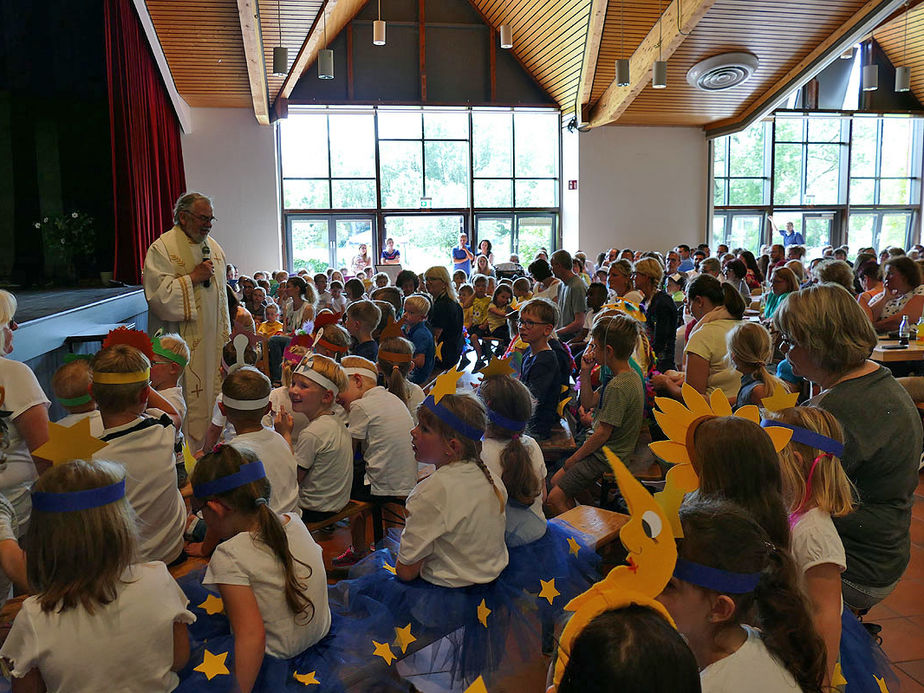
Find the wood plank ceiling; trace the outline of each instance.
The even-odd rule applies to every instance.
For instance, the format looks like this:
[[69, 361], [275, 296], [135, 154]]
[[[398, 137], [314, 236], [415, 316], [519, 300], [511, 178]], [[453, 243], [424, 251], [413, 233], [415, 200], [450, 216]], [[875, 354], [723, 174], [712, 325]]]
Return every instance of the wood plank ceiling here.
[[[919, 4], [882, 26], [873, 33], [873, 37], [878, 43], [894, 66], [904, 65], [911, 68], [911, 91], [918, 100], [924, 104], [924, 4]], [[907, 51], [905, 47], [905, 22], [906, 14], [908, 19], [907, 26]]]

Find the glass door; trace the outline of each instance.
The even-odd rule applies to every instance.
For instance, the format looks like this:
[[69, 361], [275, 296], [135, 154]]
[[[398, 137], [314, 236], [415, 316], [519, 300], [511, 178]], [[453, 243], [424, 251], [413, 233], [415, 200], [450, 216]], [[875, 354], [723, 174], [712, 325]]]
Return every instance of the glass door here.
[[513, 215], [494, 216], [478, 214], [476, 218], [476, 245], [480, 246], [480, 243], [484, 240], [490, 241], [492, 245], [492, 252], [495, 264], [507, 262], [513, 251]]
[[545, 249], [551, 256], [551, 252], [555, 247], [556, 225], [557, 219], [556, 215], [548, 214], [516, 214], [516, 234], [514, 252], [519, 256], [520, 264], [525, 267], [534, 260], [540, 250]]
[[420, 274], [432, 266], [451, 266], [451, 251], [458, 243], [460, 233], [467, 233], [464, 214], [418, 214], [414, 215], [386, 214], [384, 218], [385, 230], [385, 237], [394, 239], [395, 247], [401, 251], [401, 266]]
[[290, 272], [305, 268], [313, 274], [323, 272], [329, 267], [338, 269], [345, 267], [351, 272], [352, 259], [357, 255], [360, 244], [366, 244], [369, 255], [375, 259], [373, 241], [375, 220], [373, 216], [357, 215], [287, 215], [286, 219], [287, 231], [286, 246]]
[[807, 256], [812, 257], [822, 248], [831, 244], [834, 216], [833, 212], [826, 212], [814, 213], [803, 213], [803, 233], [807, 250]]

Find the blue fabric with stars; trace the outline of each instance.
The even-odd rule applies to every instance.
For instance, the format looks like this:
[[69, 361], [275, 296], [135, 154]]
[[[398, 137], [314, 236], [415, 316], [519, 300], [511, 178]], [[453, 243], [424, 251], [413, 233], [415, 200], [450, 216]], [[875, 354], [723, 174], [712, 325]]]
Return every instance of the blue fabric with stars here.
[[887, 689], [893, 693], [899, 690], [899, 681], [891, 669], [887, 658], [881, 649], [850, 609], [844, 607], [842, 613], [842, 626], [840, 646], [840, 660], [842, 674], [847, 682], [844, 693], [881, 693], [881, 689], [875, 677], [884, 679]]

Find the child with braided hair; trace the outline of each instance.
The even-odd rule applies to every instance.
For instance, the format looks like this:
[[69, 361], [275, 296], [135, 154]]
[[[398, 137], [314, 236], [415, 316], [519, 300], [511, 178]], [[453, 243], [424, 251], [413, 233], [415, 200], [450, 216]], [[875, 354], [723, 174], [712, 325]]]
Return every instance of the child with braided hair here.
[[421, 387], [407, 378], [413, 365], [414, 351], [414, 345], [408, 340], [402, 337], [386, 337], [380, 341], [377, 362], [377, 366], [384, 380], [386, 389], [400, 399], [407, 407], [416, 426], [417, 420], [417, 409], [424, 399], [424, 393]]

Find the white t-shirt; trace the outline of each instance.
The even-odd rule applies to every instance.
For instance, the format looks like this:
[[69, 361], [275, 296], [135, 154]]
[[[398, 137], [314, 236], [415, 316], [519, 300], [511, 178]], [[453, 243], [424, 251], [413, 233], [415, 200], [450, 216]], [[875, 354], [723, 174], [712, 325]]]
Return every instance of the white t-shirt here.
[[415, 426], [418, 424], [417, 410], [419, 406], [425, 399], [425, 394], [422, 389], [418, 384], [408, 381], [407, 384], [409, 392], [409, 397], [406, 404]]
[[349, 416], [349, 432], [352, 438], [362, 440], [363, 455], [366, 463], [365, 484], [370, 484], [372, 495], [385, 496], [407, 496], [416, 485], [418, 468], [411, 444], [410, 430], [415, 426], [407, 408], [401, 400], [380, 385], [369, 390], [358, 400], [351, 404]]
[[346, 297], [343, 293], [338, 297], [331, 296], [328, 307], [336, 314], [342, 314], [346, 309], [348, 302]]
[[557, 304], [560, 289], [562, 284], [560, 280], [554, 279], [552, 284], [547, 288], [538, 291], [538, 284], [537, 286], [537, 290], [534, 291], [533, 298], [545, 298]]
[[[219, 442], [225, 442], [231, 440], [235, 434], [234, 428], [221, 411], [218, 405], [222, 402], [222, 395], [219, 391], [212, 412], [211, 424], [220, 427], [222, 430], [219, 438]], [[266, 425], [266, 416], [261, 420], [261, 424]], [[273, 426], [271, 420], [269, 426]]]
[[307, 426], [309, 421], [306, 415], [300, 412], [294, 412], [287, 387], [281, 386], [272, 390], [270, 394], [270, 402], [272, 406], [271, 413], [263, 418], [263, 425], [273, 429], [275, 414], [283, 408], [292, 416], [293, 422], [293, 429], [291, 433], [291, 438], [294, 446], [302, 430]]
[[140, 417], [131, 422], [105, 430], [102, 439], [108, 443], [106, 447], [94, 454], [93, 458], [121, 463], [126, 471], [126, 497], [138, 516], [140, 537], [138, 555], [140, 561], [162, 561], [170, 563], [178, 558], [183, 548], [183, 535], [186, 518], [186, 506], [177, 484], [174, 452], [175, 430], [172, 423], [149, 417]]
[[791, 537], [791, 550], [798, 568], [803, 573], [813, 567], [828, 563], [837, 565], [842, 573], [846, 568], [846, 556], [842, 541], [829, 514], [816, 507], [803, 514], [792, 528]]
[[90, 419], [90, 434], [94, 437], [98, 438], [102, 436], [104, 428], [99, 410], [92, 410], [92, 411], [70, 414], [57, 421], [60, 426], [71, 427], [79, 421], [88, 418]]
[[188, 600], [161, 561], [131, 565], [121, 577], [115, 600], [105, 605], [97, 605], [91, 615], [81, 605], [60, 613], [56, 611], [43, 612], [36, 596], [26, 599], [0, 652], [0, 656], [11, 662], [13, 675], [19, 679], [37, 667], [49, 691], [171, 691], [178, 685], [178, 677], [171, 669], [173, 661], [173, 623], [191, 624], [196, 618], [186, 607]]
[[728, 398], [736, 399], [740, 388], [741, 374], [731, 366], [727, 356], [726, 336], [740, 321], [729, 319], [719, 319], [704, 324], [692, 333], [685, 347], [684, 353], [693, 353], [705, 359], [709, 365], [709, 373], [707, 381], [707, 397], [716, 389], [721, 389]]
[[[422, 578], [436, 585], [455, 587], [488, 583], [495, 579], [508, 564], [508, 554], [505, 542], [505, 514], [491, 485], [475, 462], [466, 460], [450, 463], [439, 468], [415, 487], [406, 500], [407, 519], [401, 537], [398, 558], [403, 564], [409, 565], [425, 559], [420, 572]], [[506, 502], [506, 491], [498, 479], [494, 481]]]
[[47, 408], [50, 404], [31, 369], [23, 363], [0, 357], [0, 385], [3, 395], [0, 401], [0, 438], [6, 445], [0, 451], [0, 491], [13, 505], [17, 512], [18, 534], [24, 532], [31, 513], [31, 498], [28, 490], [37, 475], [28, 446], [17, 430], [12, 421], [35, 405], [44, 404]]
[[771, 655], [762, 641], [759, 631], [748, 626], [742, 626], [747, 633], [747, 639], [736, 652], [708, 666], [700, 672], [703, 693], [726, 693], [744, 691], [751, 693], [801, 693], [801, 689], [787, 669]]
[[310, 600], [314, 610], [297, 615], [292, 612], [285, 599], [285, 576], [283, 566], [272, 550], [252, 533], [242, 532], [219, 544], [211, 558], [203, 580], [203, 585], [246, 585], [252, 588], [263, 620], [266, 633], [265, 653], [284, 660], [304, 651], [322, 639], [330, 629], [331, 617], [328, 603], [327, 584], [321, 549], [314, 541], [299, 517], [292, 513], [281, 516], [297, 579], [305, 586], [303, 594]]
[[[502, 478], [503, 470], [500, 457], [503, 450], [509, 441], [485, 437], [483, 441], [481, 458], [491, 472], [496, 482], [502, 484]], [[537, 442], [528, 435], [522, 435], [520, 441], [528, 452], [531, 464], [531, 469], [535, 477], [544, 481], [546, 474], [546, 468], [542, 451]], [[539, 519], [546, 520], [543, 510], [542, 496], [540, 492], [529, 508]]]
[[353, 477], [353, 443], [348, 431], [334, 414], [324, 414], [311, 421], [301, 434], [295, 448], [295, 456], [298, 467], [307, 471], [301, 482], [299, 490], [299, 507], [319, 512], [338, 512], [346, 506], [349, 501]]
[[271, 486], [269, 506], [278, 513], [294, 512], [298, 506], [298, 487], [295, 458], [289, 445], [283, 437], [274, 430], [263, 427], [260, 431], [241, 434], [234, 437], [230, 442], [232, 447], [244, 447], [255, 453], [262, 462]]
[[317, 292], [317, 307], [318, 311], [331, 307], [331, 299], [332, 297], [329, 291], [326, 290], [322, 292]]
[[[167, 388], [158, 391], [160, 395], [166, 399], [176, 410], [181, 422], [185, 422], [187, 407], [184, 396], [182, 387], [178, 386], [171, 388]], [[175, 460], [176, 464], [185, 464], [185, 460], [182, 449], [185, 439], [182, 429], [176, 430], [175, 445]]]

